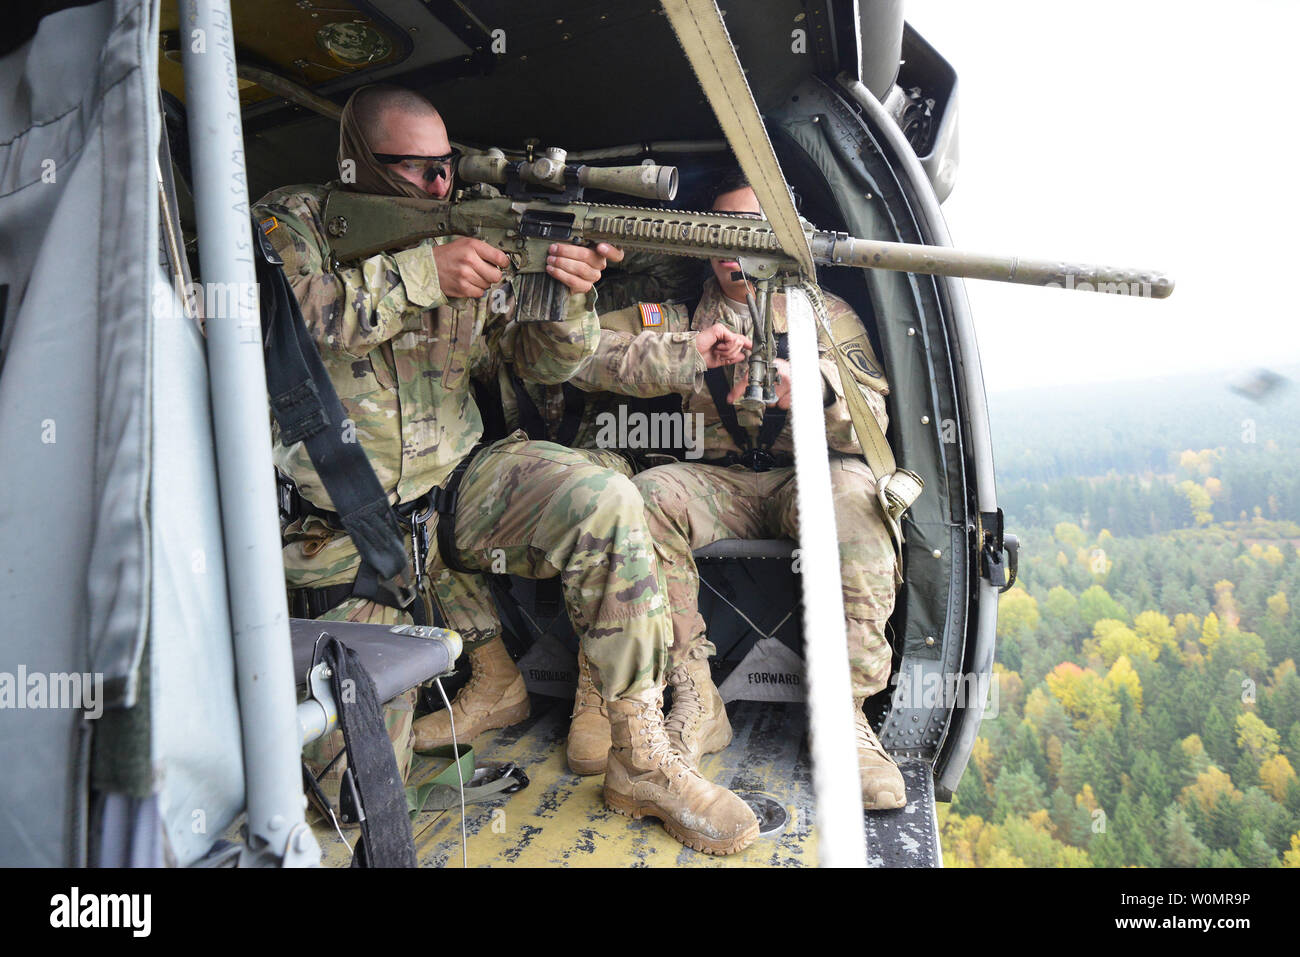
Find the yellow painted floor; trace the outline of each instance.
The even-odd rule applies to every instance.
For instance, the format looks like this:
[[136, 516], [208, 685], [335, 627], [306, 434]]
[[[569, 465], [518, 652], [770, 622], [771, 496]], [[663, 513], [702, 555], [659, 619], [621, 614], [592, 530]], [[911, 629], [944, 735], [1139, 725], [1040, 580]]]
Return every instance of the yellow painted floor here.
[[[786, 809], [787, 820], [782, 830], [760, 836], [746, 851], [722, 859], [694, 851], [673, 840], [653, 818], [633, 821], [605, 809], [601, 795], [602, 776], [580, 777], [569, 772], [563, 756], [571, 702], [534, 695], [532, 716], [518, 726], [482, 735], [473, 742], [478, 764], [512, 762], [522, 767], [531, 781], [527, 788], [487, 803], [467, 806], [466, 825], [470, 867], [621, 867], [816, 866], [816, 834], [811, 824], [813, 807], [802, 705], [736, 702], [728, 707], [735, 738], [723, 753], [704, 757], [700, 770], [707, 778], [737, 791], [765, 795]], [[429, 811], [417, 815], [412, 826], [421, 867], [462, 867], [460, 807], [446, 811]], [[331, 826], [315, 827], [327, 866], [348, 866], [351, 854]], [[419, 756], [410, 781], [417, 784], [445, 766]], [[350, 844], [355, 841], [358, 831], [343, 831]]]

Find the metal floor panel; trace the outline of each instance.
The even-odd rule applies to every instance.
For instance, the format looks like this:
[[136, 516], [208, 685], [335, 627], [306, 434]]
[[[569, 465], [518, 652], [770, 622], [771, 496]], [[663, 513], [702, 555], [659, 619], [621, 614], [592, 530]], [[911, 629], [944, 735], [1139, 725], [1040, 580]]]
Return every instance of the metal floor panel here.
[[938, 832], [934, 792], [934, 780], [930, 764], [922, 759], [896, 759], [904, 775], [908, 799], [907, 806], [898, 810], [870, 812], [864, 815], [867, 835], [868, 866], [917, 868], [942, 867], [942, 857]]
[[[763, 834], [745, 851], [722, 859], [694, 851], [671, 839], [654, 818], [632, 821], [604, 808], [601, 792], [602, 776], [578, 777], [565, 765], [564, 748], [569, 721], [569, 702], [534, 695], [532, 717], [517, 726], [483, 734], [473, 742], [478, 762], [514, 762], [522, 767], [532, 782], [525, 790], [490, 803], [467, 806], [469, 866], [580, 867], [796, 867], [817, 865], [817, 850], [804, 705], [737, 701], [727, 706], [735, 737], [723, 753], [705, 756], [700, 768], [705, 777], [737, 791], [768, 797], [786, 811], [786, 823], [778, 832]], [[870, 865], [874, 866], [939, 866], [929, 769], [921, 761], [903, 763], [911, 805], [900, 811], [867, 813]], [[460, 813], [458, 809], [420, 813], [413, 824], [418, 859], [421, 867], [461, 867]], [[315, 827], [327, 866], [347, 866], [350, 855], [331, 827]], [[410, 782], [419, 783], [443, 766], [417, 755]], [[357, 831], [344, 831], [350, 843], [356, 840]]]

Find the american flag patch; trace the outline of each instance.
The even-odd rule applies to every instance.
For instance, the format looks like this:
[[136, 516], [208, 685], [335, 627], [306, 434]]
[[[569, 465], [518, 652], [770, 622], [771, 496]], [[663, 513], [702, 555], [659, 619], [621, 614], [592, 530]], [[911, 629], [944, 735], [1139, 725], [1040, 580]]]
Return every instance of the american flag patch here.
[[643, 327], [651, 327], [663, 325], [663, 316], [661, 311], [660, 304], [642, 303], [639, 307]]

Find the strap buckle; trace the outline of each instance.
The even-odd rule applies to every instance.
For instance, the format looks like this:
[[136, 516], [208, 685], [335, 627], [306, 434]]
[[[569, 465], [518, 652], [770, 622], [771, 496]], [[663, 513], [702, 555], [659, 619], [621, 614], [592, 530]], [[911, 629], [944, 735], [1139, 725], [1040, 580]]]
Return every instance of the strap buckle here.
[[301, 516], [301, 497], [298, 495], [296, 485], [277, 469], [275, 474], [276, 478], [278, 510], [282, 526], [291, 524]]
[[757, 473], [770, 471], [777, 466], [777, 458], [768, 450], [756, 447], [751, 447], [737, 457], [737, 461]]
[[[400, 608], [405, 609], [411, 605], [417, 599], [418, 591], [418, 585], [407, 579], [405, 569], [402, 574], [392, 579], [381, 579], [378, 586], [387, 591], [392, 595]], [[417, 581], [419, 573], [417, 572]]]
[[459, 482], [453, 482], [450, 478], [445, 486], [435, 486], [430, 493], [432, 509], [440, 515], [454, 515], [458, 504], [459, 490]]

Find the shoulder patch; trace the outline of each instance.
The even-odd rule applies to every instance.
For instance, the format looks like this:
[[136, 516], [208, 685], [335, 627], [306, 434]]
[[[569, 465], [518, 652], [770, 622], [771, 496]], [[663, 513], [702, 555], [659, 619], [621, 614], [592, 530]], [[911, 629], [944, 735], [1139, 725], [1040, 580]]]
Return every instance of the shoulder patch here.
[[664, 319], [662, 310], [660, 305], [655, 303], [639, 303], [638, 307], [640, 314], [642, 328], [656, 328], [662, 326]]

